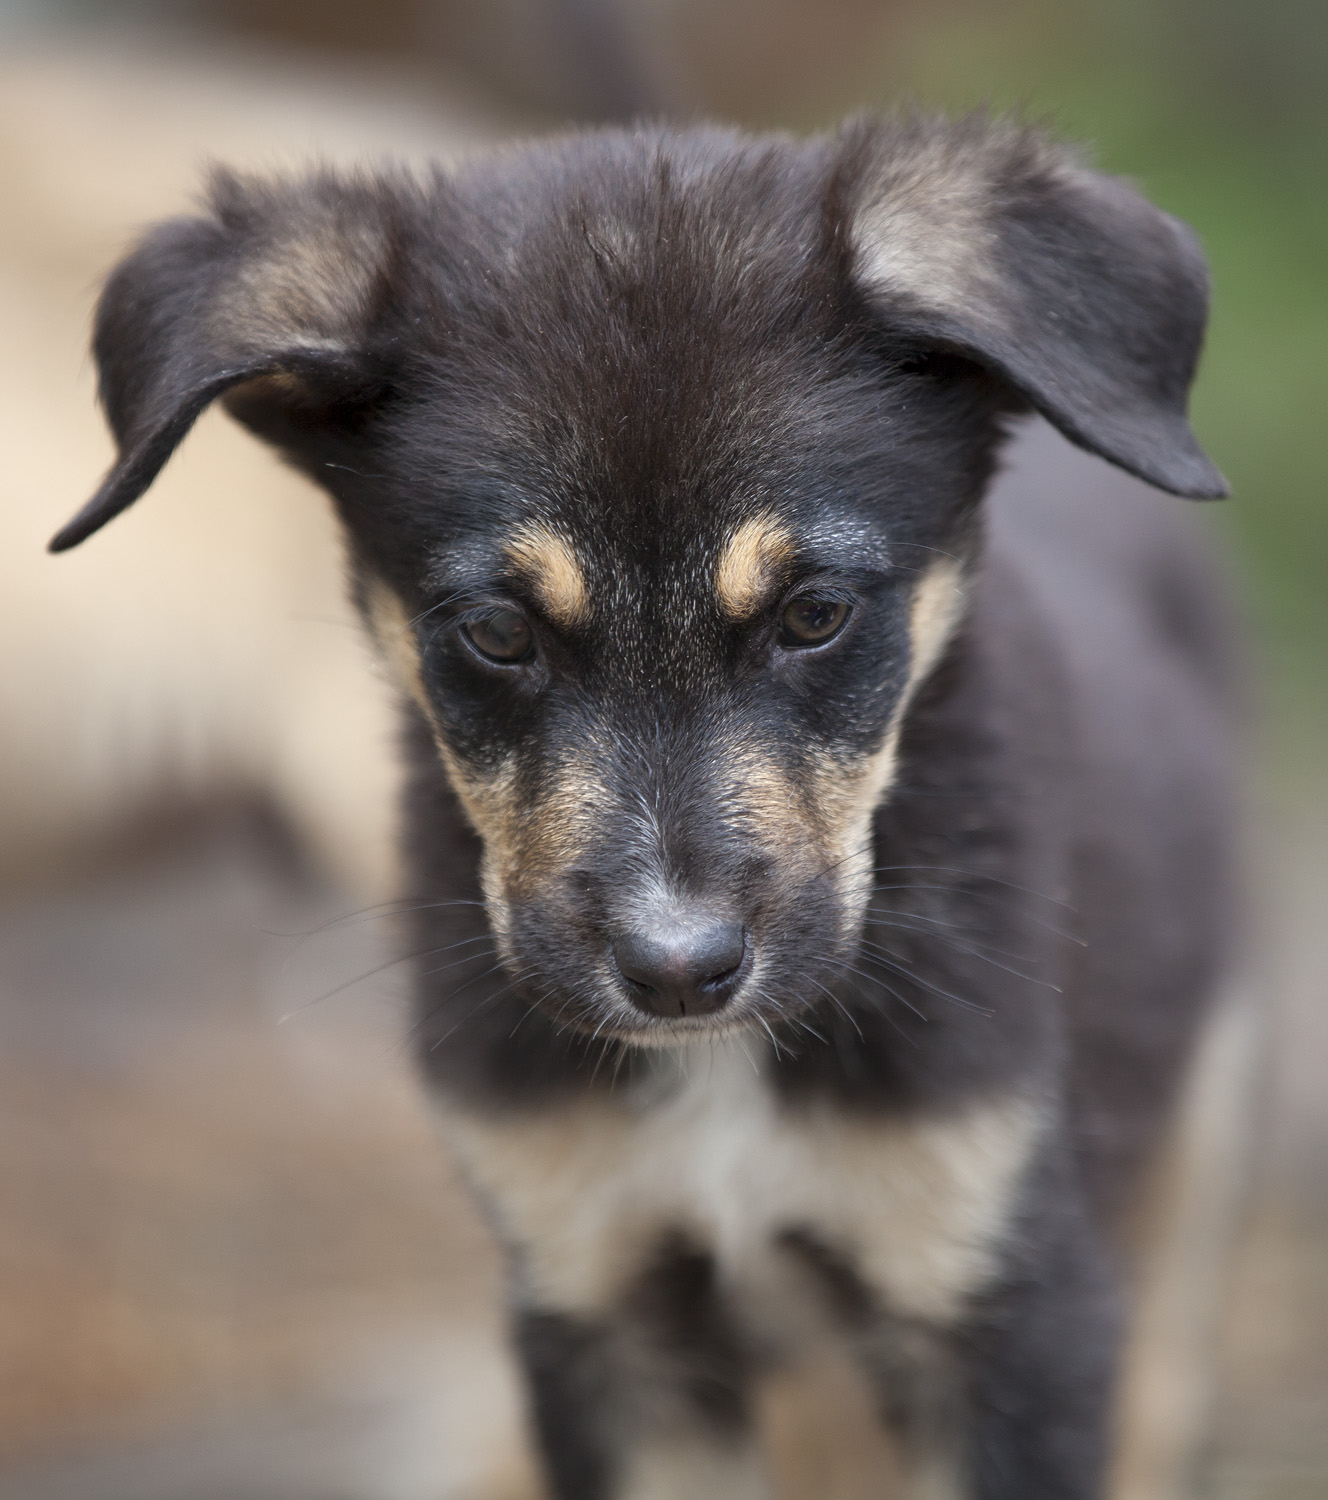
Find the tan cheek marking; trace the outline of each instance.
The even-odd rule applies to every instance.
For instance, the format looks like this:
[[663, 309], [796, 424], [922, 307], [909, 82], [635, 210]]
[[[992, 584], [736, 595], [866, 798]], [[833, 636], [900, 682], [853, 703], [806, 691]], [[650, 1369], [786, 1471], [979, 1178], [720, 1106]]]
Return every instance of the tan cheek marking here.
[[602, 806], [606, 796], [602, 781], [594, 774], [594, 758], [588, 746], [561, 768], [550, 791], [538, 806], [522, 808], [515, 792], [513, 770], [509, 764], [490, 776], [478, 777], [462, 764], [439, 733], [425, 688], [414, 634], [401, 599], [381, 580], [373, 580], [365, 592], [371, 634], [396, 686], [418, 704], [432, 727], [439, 756], [468, 817], [484, 842], [481, 881], [499, 926], [509, 898], [525, 894], [545, 876], [567, 866], [582, 850], [597, 807]]
[[550, 528], [540, 523], [533, 523], [519, 530], [508, 542], [504, 550], [513, 565], [528, 577], [550, 617], [557, 624], [571, 626], [583, 622], [589, 614], [590, 600], [583, 570], [569, 542]]
[[944, 557], [931, 564], [916, 586], [910, 612], [911, 660], [909, 678], [895, 719], [900, 721], [916, 692], [937, 665], [962, 615], [965, 601], [962, 566], [956, 558]]
[[516, 864], [517, 834], [516, 799], [512, 790], [512, 767], [505, 766], [492, 776], [481, 778], [470, 773], [439, 733], [424, 682], [414, 632], [402, 601], [388, 585], [375, 578], [365, 590], [366, 609], [371, 637], [396, 687], [418, 705], [434, 733], [434, 741], [445, 770], [467, 816], [483, 841], [484, 850], [481, 862], [481, 884], [490, 908], [491, 922], [500, 938], [506, 924], [506, 872]]
[[753, 615], [772, 584], [774, 568], [793, 553], [793, 540], [787, 529], [771, 515], [765, 514], [745, 520], [733, 532], [721, 552], [716, 569], [715, 586], [721, 609], [730, 619], [741, 620]]
[[501, 945], [511, 898], [525, 896], [546, 877], [568, 866], [582, 850], [597, 807], [604, 805], [605, 789], [593, 771], [593, 758], [587, 748], [563, 767], [549, 793], [537, 807], [522, 807], [515, 791], [513, 768], [508, 764], [492, 775], [477, 777], [458, 758], [438, 731], [425, 688], [414, 634], [402, 602], [387, 585], [376, 579], [365, 592], [371, 634], [396, 686], [418, 704], [433, 729], [438, 754], [470, 822], [482, 838], [481, 882], [493, 924]]
[[[813, 762], [810, 812], [799, 789], [791, 785], [781, 768], [754, 748], [735, 746], [727, 754], [734, 788], [732, 799], [738, 819], [749, 820], [759, 841], [780, 849], [795, 861], [820, 860], [833, 869], [839, 886], [864, 902], [871, 882], [870, 823], [895, 776], [902, 723], [910, 702], [939, 660], [963, 610], [962, 570], [957, 560], [944, 558], [934, 562], [916, 585], [910, 611], [910, 673], [882, 746], [873, 754], [851, 765], [828, 754]], [[849, 923], [857, 921], [857, 909], [845, 911]]]
[[893, 725], [879, 751], [850, 766], [828, 754], [813, 765], [816, 805], [823, 824], [828, 867], [844, 897], [844, 933], [855, 930], [871, 891], [873, 863], [871, 820], [895, 775], [899, 730]]
[[809, 841], [814, 835], [809, 820], [803, 792], [793, 784], [783, 767], [759, 746], [739, 742], [726, 745], [720, 750], [727, 783], [723, 803], [726, 817], [735, 828], [761, 845], [778, 850], [784, 858], [796, 861], [810, 853]]
[[584, 751], [559, 767], [546, 794], [538, 802], [515, 814], [516, 831], [510, 858], [503, 870], [504, 885], [511, 895], [527, 895], [544, 881], [565, 871], [584, 851], [608, 796], [591, 755]]
[[371, 579], [365, 590], [367, 623], [373, 643], [395, 686], [419, 705], [431, 724], [434, 720], [425, 689], [415, 635], [404, 605], [394, 591], [380, 579]]
[[842, 888], [855, 890], [863, 903], [870, 888], [870, 830], [872, 817], [889, 790], [897, 770], [898, 747], [906, 712], [923, 683], [938, 663], [963, 613], [962, 567], [956, 559], [942, 558], [932, 564], [916, 585], [910, 611], [910, 673], [882, 746], [877, 752], [851, 767], [826, 755], [816, 771], [817, 801], [829, 830], [829, 848], [841, 863], [837, 868]]

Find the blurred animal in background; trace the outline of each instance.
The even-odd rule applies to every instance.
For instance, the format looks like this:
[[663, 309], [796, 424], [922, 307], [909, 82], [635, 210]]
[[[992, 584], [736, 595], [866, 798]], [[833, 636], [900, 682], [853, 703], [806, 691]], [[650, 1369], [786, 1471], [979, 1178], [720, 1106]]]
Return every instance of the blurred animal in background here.
[[271, 808], [295, 833], [311, 865], [344, 889], [375, 900], [392, 890], [391, 804], [394, 722], [390, 704], [370, 675], [340, 583], [340, 542], [321, 502], [303, 480], [267, 461], [221, 421], [204, 421], [168, 481], [176, 502], [145, 508], [129, 535], [93, 567], [80, 558], [66, 569], [34, 562], [79, 476], [105, 461], [105, 439], [92, 419], [92, 369], [75, 385], [95, 286], [133, 228], [175, 207], [187, 196], [208, 151], [267, 167], [282, 159], [360, 160], [376, 152], [439, 160], [500, 133], [495, 118], [465, 99], [450, 109], [399, 87], [389, 103], [372, 85], [273, 68], [271, 79], [248, 57], [174, 55], [160, 64], [129, 51], [112, 56], [33, 49], [4, 56], [0, 112], [6, 146], [0, 165], [7, 207], [0, 233], [0, 296], [6, 333], [0, 366], [7, 453], [0, 518], [0, 880], [15, 883], [74, 868], [149, 822], [223, 799]]
[[1204, 262], [1186, 228], [1030, 130], [974, 118], [858, 123], [808, 142], [707, 130], [595, 132], [479, 159], [459, 171], [215, 177], [203, 212], [156, 227], [112, 275], [99, 306], [94, 350], [119, 455], [100, 490], [53, 544], [71, 548], [140, 498], [195, 420], [216, 398], [330, 494], [349, 544], [352, 597], [396, 686], [407, 729], [406, 880], [418, 950], [417, 1039], [455, 1151], [507, 1250], [515, 1331], [552, 1491], [566, 1500], [765, 1493], [752, 1409], [758, 1381], [826, 1330], [850, 1352], [908, 1496], [1093, 1497], [1104, 1492], [1117, 1365], [1120, 1228], [1228, 952], [1229, 669], [1221, 600], [1181, 519], [1131, 481], [990, 486], [1012, 419], [1033, 408], [1079, 445], [1155, 486], [1191, 497], [1225, 492], [1184, 416], [1207, 311]]

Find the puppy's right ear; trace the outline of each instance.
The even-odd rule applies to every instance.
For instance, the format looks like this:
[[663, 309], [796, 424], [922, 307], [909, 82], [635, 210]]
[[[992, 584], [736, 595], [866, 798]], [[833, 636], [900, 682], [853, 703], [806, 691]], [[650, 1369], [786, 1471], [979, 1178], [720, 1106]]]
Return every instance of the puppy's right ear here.
[[312, 412], [345, 409], [372, 398], [387, 379], [385, 320], [392, 281], [402, 262], [408, 186], [320, 174], [295, 184], [263, 184], [222, 172], [213, 177], [206, 216], [171, 220], [156, 227], [114, 271], [97, 306], [93, 346], [99, 374], [99, 394], [118, 446], [118, 458], [91, 500], [50, 542], [55, 553], [77, 545], [142, 496], [205, 407], [229, 388], [263, 377], [256, 405]]

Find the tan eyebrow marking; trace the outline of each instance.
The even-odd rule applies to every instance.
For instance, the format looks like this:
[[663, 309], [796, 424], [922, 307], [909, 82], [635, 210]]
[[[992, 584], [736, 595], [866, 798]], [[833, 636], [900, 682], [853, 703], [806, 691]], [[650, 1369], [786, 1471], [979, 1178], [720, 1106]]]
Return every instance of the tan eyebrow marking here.
[[550, 617], [559, 625], [573, 625], [583, 621], [589, 613], [590, 601], [584, 574], [578, 558], [568, 541], [545, 524], [536, 522], [523, 527], [513, 535], [504, 548], [505, 554], [514, 566], [528, 577]]
[[761, 603], [773, 580], [773, 573], [778, 564], [792, 555], [794, 548], [792, 534], [771, 514], [766, 512], [742, 522], [731, 534], [720, 555], [716, 570], [715, 585], [721, 608], [731, 619], [740, 620], [751, 615]]

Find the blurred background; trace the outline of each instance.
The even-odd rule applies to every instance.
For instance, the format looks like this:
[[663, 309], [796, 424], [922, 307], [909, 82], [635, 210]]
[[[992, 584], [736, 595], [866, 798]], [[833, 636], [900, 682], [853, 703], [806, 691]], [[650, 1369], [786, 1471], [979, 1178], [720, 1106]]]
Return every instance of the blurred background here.
[[[149, 497], [89, 547], [56, 561], [43, 542], [90, 491], [109, 458], [85, 350], [96, 281], [143, 223], [186, 206], [209, 156], [263, 168], [320, 159], [449, 157], [510, 135], [639, 110], [806, 130], [866, 105], [1013, 106], [1072, 138], [1198, 229], [1214, 268], [1214, 322], [1193, 408], [1199, 436], [1232, 481], [1235, 498], [1204, 515], [1227, 541], [1251, 626], [1249, 991], [1264, 1009], [1263, 1042], [1237, 1029], [1194, 1127], [1225, 1169], [1153, 1305], [1156, 1323], [1221, 1273], [1188, 1367], [1138, 1376], [1139, 1460], [1119, 1496], [1294, 1500], [1328, 1496], [1328, 672], [1328, 279], [1328, 5], [1312, 0], [291, 0], [0, 0], [0, 1086], [0, 1497], [6, 1500], [515, 1500], [535, 1493], [498, 1317], [492, 1248], [451, 1178], [411, 1072], [398, 949], [390, 920], [391, 714], [341, 601], [338, 544], [318, 498], [215, 414], [205, 419]], [[866, 1457], [815, 1455], [771, 1395], [787, 1496], [871, 1497]]]

